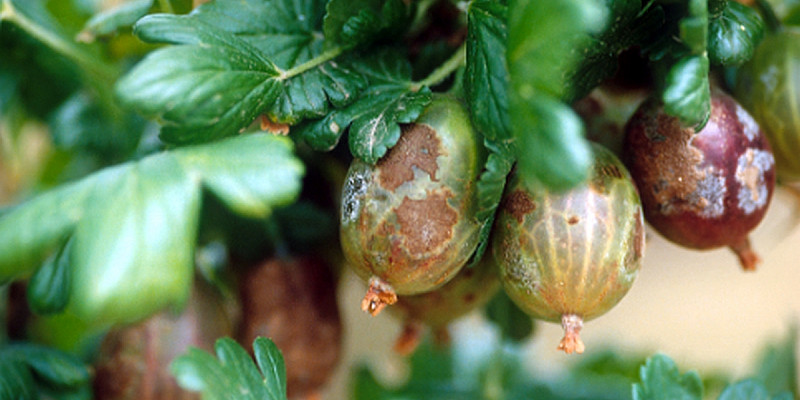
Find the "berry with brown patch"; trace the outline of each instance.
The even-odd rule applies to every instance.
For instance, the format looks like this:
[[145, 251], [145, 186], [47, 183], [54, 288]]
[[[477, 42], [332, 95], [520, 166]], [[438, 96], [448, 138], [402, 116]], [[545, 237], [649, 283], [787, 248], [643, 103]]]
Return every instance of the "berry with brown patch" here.
[[750, 246], [748, 235], [763, 218], [771, 199], [775, 182], [775, 161], [767, 140], [756, 122], [733, 98], [715, 88], [712, 92], [711, 116], [703, 129], [696, 133], [692, 127], [684, 127], [677, 118], [667, 115], [657, 100], [652, 99], [643, 104], [630, 120], [626, 128], [625, 158], [640, 192], [647, 221], [666, 238], [683, 246], [696, 249], [708, 249], [727, 246], [736, 253], [744, 270], [754, 270], [760, 259]]
[[343, 190], [340, 228], [342, 248], [349, 264], [361, 278], [369, 283], [369, 288], [361, 308], [373, 315], [397, 300], [397, 295], [412, 295], [431, 291], [445, 284], [459, 271], [477, 246], [479, 225], [475, 217], [477, 206], [476, 179], [484, 163], [483, 148], [464, 108], [458, 101], [446, 96], [437, 96], [413, 124], [404, 125], [398, 143], [374, 166], [358, 160], [353, 162], [348, 172]]
[[644, 225], [640, 200], [630, 176], [621, 163], [611, 152], [598, 145], [593, 145], [594, 162], [589, 181], [567, 192], [553, 192], [542, 188], [529, 190], [517, 175], [511, 178], [504, 200], [498, 213], [492, 241], [492, 253], [499, 268], [501, 281], [507, 294], [524, 311], [534, 317], [562, 324], [566, 334], [557, 348], [568, 353], [584, 351], [584, 345], [579, 336], [583, 323], [605, 313], [618, 303], [631, 287], [640, 267], [644, 251]]

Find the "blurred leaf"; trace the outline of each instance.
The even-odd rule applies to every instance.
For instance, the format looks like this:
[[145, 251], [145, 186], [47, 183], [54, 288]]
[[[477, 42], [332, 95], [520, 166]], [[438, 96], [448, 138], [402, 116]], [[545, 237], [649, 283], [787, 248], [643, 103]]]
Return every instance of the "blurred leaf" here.
[[515, 342], [521, 342], [530, 337], [534, 330], [534, 320], [515, 305], [504, 291], [500, 291], [497, 295], [495, 295], [485, 308], [486, 315], [488, 319], [498, 326], [501, 332], [503, 339]]
[[710, 18], [708, 35], [708, 58], [713, 65], [734, 66], [741, 65], [752, 57], [756, 48], [763, 38], [765, 26], [763, 21], [756, 10], [734, 1], [728, 1], [727, 5], [719, 16]]
[[274, 216], [280, 228], [280, 233], [289, 244], [296, 250], [314, 251], [317, 246], [335, 238], [338, 231], [338, 219], [333, 215], [309, 202], [299, 202], [276, 210]]
[[640, 370], [641, 382], [633, 385], [633, 400], [701, 400], [703, 395], [703, 388], [701, 380], [694, 370], [681, 375], [675, 363], [668, 357], [661, 353], [649, 358]]
[[581, 121], [567, 105], [561, 102], [571, 95], [572, 89], [564, 72], [576, 67], [582, 58], [581, 47], [572, 45], [590, 40], [588, 33], [601, 27], [606, 18], [599, 3], [589, 0], [579, 0], [548, 2], [528, 0], [510, 1], [508, 14], [509, 26], [507, 54], [509, 66], [511, 91], [509, 101], [509, 110], [513, 136], [516, 141], [519, 172], [528, 185], [537, 181], [552, 189], [566, 189], [585, 181], [591, 160], [588, 142], [585, 138]]
[[201, 187], [206, 187], [237, 213], [250, 216], [266, 217], [274, 206], [291, 203], [299, 191], [303, 165], [294, 157], [290, 140], [263, 134], [252, 134], [210, 144], [157, 154], [140, 160], [104, 170], [79, 181], [48, 192], [16, 207], [0, 217], [0, 283], [29, 275], [44, 258], [70, 235], [74, 235], [74, 245], [69, 253], [72, 275], [71, 299], [68, 308], [77, 315], [95, 323], [132, 322], [170, 304], [180, 304], [187, 296], [191, 279]]
[[508, 33], [507, 20], [508, 7], [500, 2], [489, 0], [477, 0], [470, 3], [468, 12], [467, 59], [465, 81], [466, 96], [472, 119], [477, 129], [490, 141], [506, 141], [511, 139], [511, 131], [508, 113], [508, 100], [509, 74], [505, 54]]
[[27, 297], [31, 311], [37, 314], [52, 314], [62, 311], [66, 306], [69, 300], [70, 289], [71, 285], [71, 273], [69, 267], [69, 248], [72, 242], [68, 240], [65, 244], [36, 271], [28, 282], [27, 291]]
[[702, 129], [709, 117], [711, 104], [710, 95], [710, 88], [708, 79], [709, 67], [709, 60], [704, 54], [699, 56], [688, 56], [673, 65], [666, 79], [666, 88], [662, 96], [665, 111], [670, 115], [677, 116], [685, 123], [695, 126], [697, 130]]
[[317, 118], [327, 115], [330, 105], [341, 107], [354, 100], [365, 84], [364, 78], [350, 69], [348, 63], [331, 61], [342, 52], [341, 48], [324, 49], [323, 41], [316, 32], [321, 28], [325, 2], [320, 0], [283, 0], [269, 2], [265, 0], [220, 0], [202, 5], [186, 16], [156, 14], [145, 17], [136, 24], [135, 33], [145, 41], [176, 44], [152, 52], [118, 83], [117, 93], [126, 104], [149, 116], [163, 120], [162, 140], [175, 143], [200, 142], [234, 134], [249, 124], [260, 114], [265, 114], [275, 122], [293, 124], [308, 118]]
[[772, 396], [770, 394], [763, 384], [756, 380], [752, 379], [748, 379], [730, 385], [725, 388], [718, 398], [718, 400], [791, 400], [792, 398], [791, 394], [786, 392]]
[[589, 142], [584, 138], [584, 130], [581, 119], [569, 106], [546, 96], [524, 99], [512, 95], [511, 110], [511, 121], [516, 130], [517, 165], [518, 171], [528, 186], [535, 185], [537, 181], [554, 190], [565, 190], [584, 181], [587, 177], [592, 160]]
[[299, 127], [299, 135], [316, 150], [331, 150], [338, 142], [342, 134], [349, 129], [349, 144], [352, 154], [366, 162], [374, 164], [398, 141], [401, 133], [399, 124], [414, 122], [431, 100], [431, 92], [426, 86], [418, 91], [412, 90], [411, 69], [407, 61], [396, 52], [385, 51], [377, 54], [371, 54], [354, 63], [354, 68], [369, 79], [369, 87], [350, 105], [333, 111], [320, 120], [312, 121]]
[[87, 21], [79, 35], [82, 40], [87, 41], [93, 40], [97, 36], [101, 36], [111, 34], [120, 28], [132, 26], [137, 20], [147, 14], [147, 13], [153, 5], [153, 0], [130, 0], [119, 4], [115, 7], [108, 9], [97, 14]]
[[5, 400], [32, 399], [38, 399], [42, 391], [49, 389], [57, 393], [86, 392], [90, 383], [90, 375], [87, 367], [74, 357], [50, 348], [32, 344], [17, 343], [0, 348], [0, 399]]
[[754, 378], [763, 383], [770, 394], [774, 395], [786, 391], [798, 396], [798, 364], [796, 359], [798, 334], [797, 326], [793, 325], [786, 337], [783, 341], [768, 345], [762, 352], [754, 374]]
[[216, 341], [215, 348], [218, 359], [200, 349], [192, 348], [185, 354], [175, 359], [170, 365], [170, 370], [182, 387], [189, 390], [202, 392], [202, 398], [210, 400], [219, 399], [229, 399], [233, 396], [238, 399], [278, 400], [286, 399], [286, 380], [284, 360], [279, 350], [271, 340], [260, 337], [253, 342], [253, 348], [258, 368], [251, 357], [240, 345], [230, 338], [223, 338]]
[[381, 37], [384, 30], [403, 25], [408, 26], [411, 6], [401, 0], [332, 0], [327, 3], [326, 10], [327, 12], [323, 21], [323, 30], [326, 41], [334, 45], [340, 45], [346, 48], [351, 48], [369, 43]]
[[383, 400], [392, 398], [387, 389], [382, 386], [375, 378], [369, 368], [363, 366], [360, 367], [352, 374], [353, 378], [351, 385], [352, 385], [352, 396], [353, 400]]
[[77, 91], [53, 113], [49, 124], [54, 144], [62, 149], [85, 151], [102, 158], [108, 163], [122, 160], [131, 154], [141, 139], [145, 126], [144, 121], [135, 114], [126, 112], [121, 115], [111, 113], [108, 109], [104, 109], [90, 94], [84, 91]]

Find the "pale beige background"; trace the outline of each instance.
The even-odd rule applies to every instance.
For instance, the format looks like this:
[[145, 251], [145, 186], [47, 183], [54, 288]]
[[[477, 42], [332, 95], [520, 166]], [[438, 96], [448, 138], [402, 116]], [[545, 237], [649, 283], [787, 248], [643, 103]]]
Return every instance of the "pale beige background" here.
[[[634, 286], [621, 303], [607, 314], [586, 324], [582, 336], [589, 352], [610, 345], [632, 350], [661, 351], [671, 356], [683, 370], [693, 368], [702, 371], [723, 371], [735, 378], [745, 376], [766, 341], [784, 337], [792, 320], [800, 322], [800, 231], [797, 227], [800, 216], [796, 198], [784, 190], [779, 190], [765, 219], [752, 236], [755, 245], [764, 260], [755, 274], [740, 271], [736, 258], [727, 250], [699, 252], [686, 250], [667, 242], [650, 230], [644, 266]], [[365, 287], [354, 275], [347, 273], [344, 278], [340, 299], [340, 306], [345, 324], [345, 357], [330, 386], [324, 394], [324, 399], [347, 399], [351, 367], [366, 361], [381, 379], [401, 380], [406, 372], [403, 360], [392, 353], [391, 346], [400, 329], [399, 323], [386, 312], [373, 318], [360, 311], [359, 304]], [[579, 355], [568, 356], [555, 349], [562, 333], [559, 325], [540, 322], [536, 336], [524, 347], [530, 355], [532, 374], [557, 374], [562, 367]], [[478, 342], [485, 339], [481, 317], [474, 315], [451, 327], [456, 340]]]

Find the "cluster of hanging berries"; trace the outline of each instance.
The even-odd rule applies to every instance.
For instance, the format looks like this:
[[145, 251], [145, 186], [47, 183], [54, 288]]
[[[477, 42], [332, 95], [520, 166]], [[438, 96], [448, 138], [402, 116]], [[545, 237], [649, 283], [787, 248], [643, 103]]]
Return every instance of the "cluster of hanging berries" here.
[[355, 160], [347, 173], [343, 194], [340, 231], [343, 250], [349, 265], [369, 286], [361, 307], [373, 316], [391, 304], [407, 325], [395, 348], [405, 353], [414, 349], [422, 325], [429, 325], [439, 338], [444, 338], [448, 322], [486, 303], [500, 286], [523, 311], [536, 318], [561, 323], [565, 334], [558, 348], [568, 353], [585, 351], [579, 334], [585, 322], [612, 309], [630, 289], [641, 266], [645, 251], [645, 220], [664, 237], [680, 245], [696, 249], [727, 247], [736, 253], [744, 270], [753, 271], [760, 260], [748, 241], [748, 233], [760, 223], [771, 200], [776, 178], [776, 162], [764, 132], [756, 121], [731, 97], [714, 87], [709, 121], [699, 131], [666, 114], [657, 97], [643, 101], [623, 129], [619, 157], [599, 144], [591, 145], [594, 159], [588, 181], [564, 193], [526, 186], [516, 171], [510, 174], [491, 234], [490, 249], [476, 266], [464, 268], [479, 242], [479, 223], [475, 217], [477, 200], [476, 182], [485, 158], [482, 145], [462, 104], [448, 97], [437, 97], [415, 123], [406, 125], [399, 141], [375, 166]]

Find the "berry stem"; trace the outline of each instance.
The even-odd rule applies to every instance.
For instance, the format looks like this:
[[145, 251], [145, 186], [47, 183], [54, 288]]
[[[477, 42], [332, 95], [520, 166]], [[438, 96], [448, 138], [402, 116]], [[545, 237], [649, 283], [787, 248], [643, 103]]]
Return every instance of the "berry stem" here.
[[583, 321], [580, 316], [573, 314], [566, 314], [562, 316], [562, 327], [566, 333], [558, 346], [558, 350], [563, 350], [565, 353], [570, 354], [574, 352], [579, 353], [583, 353], [585, 349], [585, 345], [580, 338], [579, 334], [583, 326]]
[[418, 346], [422, 337], [423, 326], [419, 322], [413, 321], [408, 321], [405, 325], [402, 332], [395, 342], [393, 349], [397, 353], [403, 356], [407, 356], [414, 352], [414, 351]]
[[374, 316], [378, 315], [386, 306], [394, 304], [397, 300], [397, 296], [392, 287], [387, 283], [378, 277], [374, 276], [369, 279], [369, 288], [362, 301], [361, 306], [362, 310]]
[[752, 248], [748, 237], [744, 236], [742, 239], [736, 242], [729, 247], [737, 256], [744, 271], [748, 271], [750, 272], [755, 271], [757, 266], [762, 261], [758, 255]]

